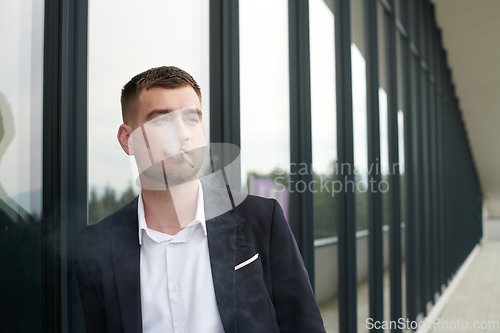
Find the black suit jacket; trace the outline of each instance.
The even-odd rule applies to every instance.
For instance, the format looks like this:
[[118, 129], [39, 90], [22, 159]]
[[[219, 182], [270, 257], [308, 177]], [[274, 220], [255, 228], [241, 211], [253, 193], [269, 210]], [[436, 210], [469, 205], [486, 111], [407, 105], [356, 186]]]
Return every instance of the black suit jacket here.
[[[307, 273], [293, 235], [276, 200], [233, 193], [234, 200], [238, 205], [233, 209], [226, 191], [203, 184], [207, 232], [211, 269], [217, 304], [225, 332], [234, 333], [298, 332], [302, 333], [325, 332], [319, 310], [309, 282]], [[76, 270], [88, 333], [121, 332], [131, 333], [142, 332], [141, 298], [140, 293], [140, 246], [138, 240], [137, 198], [99, 223], [85, 228], [77, 238], [76, 251]], [[252, 257], [259, 252], [257, 260], [235, 271], [235, 266]]]

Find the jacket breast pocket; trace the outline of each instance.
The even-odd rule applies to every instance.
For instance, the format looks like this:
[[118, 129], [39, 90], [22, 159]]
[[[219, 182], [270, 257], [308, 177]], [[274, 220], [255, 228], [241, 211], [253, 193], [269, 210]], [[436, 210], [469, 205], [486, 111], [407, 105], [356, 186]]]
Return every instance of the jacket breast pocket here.
[[245, 280], [245, 279], [254, 275], [262, 270], [261, 258], [257, 252], [255, 255], [243, 261], [235, 266], [235, 281], [238, 282]]
[[268, 291], [265, 285], [263, 275], [263, 269], [260, 256], [251, 261], [251, 262], [240, 267], [236, 266], [235, 275], [236, 283], [235, 287], [236, 297], [236, 303], [237, 329], [238, 333], [253, 333], [257, 332], [274, 333], [280, 332], [277, 326], [275, 310]]

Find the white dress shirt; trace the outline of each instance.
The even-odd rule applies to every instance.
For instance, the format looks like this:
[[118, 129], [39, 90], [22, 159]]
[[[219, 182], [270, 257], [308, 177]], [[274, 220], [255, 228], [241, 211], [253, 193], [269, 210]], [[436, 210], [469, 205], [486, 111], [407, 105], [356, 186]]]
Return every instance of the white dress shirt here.
[[195, 219], [187, 226], [174, 236], [166, 234], [150, 229], [146, 224], [142, 194], [139, 195], [138, 208], [140, 255], [140, 270], [141, 300], [143, 333], [223, 333], [224, 331], [217, 306], [212, 277], [208, 246], [202, 187], [199, 182], [198, 201]]

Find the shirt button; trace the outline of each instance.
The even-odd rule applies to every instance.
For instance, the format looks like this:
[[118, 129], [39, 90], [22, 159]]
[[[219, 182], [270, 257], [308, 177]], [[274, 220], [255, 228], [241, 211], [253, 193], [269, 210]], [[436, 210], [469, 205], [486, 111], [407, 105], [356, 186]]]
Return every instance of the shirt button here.
[[177, 292], [179, 288], [177, 287], [179, 286], [174, 285], [172, 288], [173, 291], [176, 292]]
[[171, 248], [172, 247], [175, 247], [176, 245], [176, 243], [170, 243]]

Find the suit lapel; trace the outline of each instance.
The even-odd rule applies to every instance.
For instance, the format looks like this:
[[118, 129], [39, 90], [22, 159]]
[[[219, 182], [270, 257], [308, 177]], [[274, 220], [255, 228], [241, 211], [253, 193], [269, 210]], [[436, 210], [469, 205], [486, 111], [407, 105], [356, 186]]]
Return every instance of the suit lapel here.
[[211, 268], [214, 287], [217, 304], [225, 332], [230, 333], [236, 332], [236, 325], [235, 276], [236, 232], [237, 220], [234, 215], [228, 198], [224, 198], [216, 188], [203, 184], [203, 190], [207, 232]]
[[141, 296], [140, 295], [140, 247], [138, 239], [138, 219], [137, 210], [138, 198], [128, 204], [121, 220], [119, 222], [119, 228], [112, 242], [112, 256], [118, 297], [124, 332], [142, 332]]

